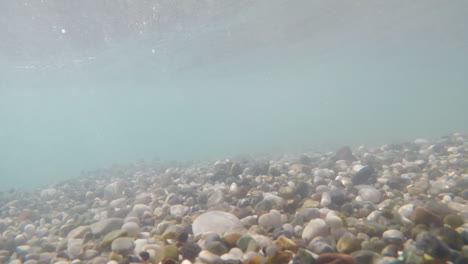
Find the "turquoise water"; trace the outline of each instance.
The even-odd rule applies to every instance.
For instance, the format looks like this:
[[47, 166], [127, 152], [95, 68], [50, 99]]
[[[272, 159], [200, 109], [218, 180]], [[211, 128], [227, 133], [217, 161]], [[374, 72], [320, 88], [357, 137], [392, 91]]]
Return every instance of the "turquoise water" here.
[[[70, 27], [54, 22], [58, 30], [54, 34], [37, 31], [23, 32], [28, 26], [35, 27], [33, 22], [19, 19], [15, 14], [24, 11], [21, 7], [11, 5], [1, 23], [15, 19], [2, 34], [9, 40], [1, 45], [0, 112], [0, 177], [3, 188], [31, 188], [79, 175], [81, 171], [144, 159], [192, 159], [223, 158], [242, 153], [252, 153], [334, 148], [341, 145], [380, 144], [423, 137], [436, 137], [456, 131], [466, 131], [468, 127], [467, 105], [468, 91], [467, 65], [468, 57], [468, 4], [464, 1], [378, 1], [227, 1], [202, 7], [179, 2], [161, 1], [162, 9], [172, 15], [158, 26], [136, 34], [116, 32], [109, 45], [81, 41], [76, 29], [91, 28], [90, 18], [98, 21], [92, 27], [119, 28], [118, 20], [107, 20], [100, 14], [91, 14], [86, 18], [76, 17]], [[131, 13], [132, 9], [119, 9], [122, 20], [131, 17], [135, 22], [144, 18]], [[44, 10], [28, 10], [41, 15]], [[13, 45], [19, 39], [22, 46]]]

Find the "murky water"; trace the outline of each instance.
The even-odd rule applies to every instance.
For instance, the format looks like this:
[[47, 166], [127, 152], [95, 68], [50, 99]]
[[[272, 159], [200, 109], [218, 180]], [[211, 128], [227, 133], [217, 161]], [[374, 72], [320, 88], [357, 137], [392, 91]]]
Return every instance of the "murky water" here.
[[0, 47], [1, 68], [0, 89], [0, 176], [3, 187], [29, 188], [79, 175], [80, 171], [143, 159], [203, 159], [247, 153], [286, 151], [308, 148], [333, 148], [344, 144], [353, 145], [392, 142], [422, 137], [434, 137], [455, 131], [467, 131], [468, 121], [466, 99], [468, 95], [467, 63], [468, 59], [468, 3], [464, 1], [345, 1], [195, 1], [145, 1], [134, 7], [123, 0], [113, 6], [92, 7], [89, 0], [68, 5], [57, 1], [42, 1], [48, 8], [31, 1], [0, 4], [2, 43]]

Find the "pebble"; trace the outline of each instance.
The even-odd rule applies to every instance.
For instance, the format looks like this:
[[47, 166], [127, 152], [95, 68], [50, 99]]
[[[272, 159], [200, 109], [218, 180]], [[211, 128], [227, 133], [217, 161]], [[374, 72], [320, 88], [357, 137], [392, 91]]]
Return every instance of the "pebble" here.
[[264, 214], [260, 216], [258, 222], [259, 226], [265, 230], [265, 231], [270, 232], [274, 230], [275, 229], [280, 228], [282, 224], [281, 221], [281, 216], [279, 212], [275, 210], [273, 210], [268, 213]]
[[186, 206], [182, 205], [172, 205], [170, 208], [170, 213], [173, 217], [177, 218], [181, 218], [187, 214], [189, 210], [190, 209]]
[[134, 242], [133, 238], [127, 237], [119, 237], [112, 242], [111, 246], [111, 250], [115, 252], [122, 253], [129, 252], [133, 251], [134, 246]]
[[380, 192], [376, 189], [372, 187], [364, 187], [359, 190], [359, 194], [361, 198], [365, 201], [368, 201], [374, 203], [379, 203], [381, 200], [382, 196]]
[[222, 261], [222, 259], [217, 255], [207, 250], [202, 250], [199, 254], [199, 256], [198, 256], [201, 261], [208, 264], [221, 263]]
[[222, 234], [235, 231], [244, 230], [243, 225], [237, 217], [232, 214], [220, 211], [210, 211], [201, 215], [196, 218], [192, 225], [193, 234], [196, 236], [203, 233], [209, 233], [213, 232], [215, 233]]
[[385, 145], [379, 148], [360, 147], [353, 153], [347, 146], [334, 153], [306, 153], [300, 156], [294, 154], [270, 156], [263, 160], [249, 157], [208, 163], [166, 164], [138, 164], [91, 173], [89, 177], [81, 177], [29, 194], [13, 190], [2, 193], [2, 205], [0, 221], [0, 263], [88, 263], [92, 264], [117, 263], [223, 263], [227, 264], [318, 263], [364, 263], [381, 264], [412, 263], [464, 263], [468, 254], [468, 201], [468, 173], [465, 160], [468, 147], [467, 137], [458, 133], [438, 140]]
[[325, 221], [321, 219], [311, 219], [304, 229], [302, 234], [302, 238], [306, 241], [310, 241], [314, 238], [318, 236], [327, 236], [328, 234], [328, 227]]
[[69, 239], [67, 245], [67, 253], [70, 258], [76, 258], [80, 255], [82, 246], [83, 246], [84, 240], [82, 239]]
[[92, 234], [97, 236], [106, 234], [114, 230], [120, 229], [123, 224], [123, 219], [119, 218], [109, 218], [100, 221], [91, 225], [90, 228]]
[[126, 235], [130, 237], [136, 237], [140, 232], [140, 228], [138, 224], [134, 222], [127, 222], [122, 225], [121, 229], [127, 232], [127, 234]]
[[393, 229], [392, 230], [388, 230], [383, 233], [382, 237], [385, 242], [390, 244], [401, 245], [402, 245], [405, 240], [405, 236], [404, 235], [401, 231]]

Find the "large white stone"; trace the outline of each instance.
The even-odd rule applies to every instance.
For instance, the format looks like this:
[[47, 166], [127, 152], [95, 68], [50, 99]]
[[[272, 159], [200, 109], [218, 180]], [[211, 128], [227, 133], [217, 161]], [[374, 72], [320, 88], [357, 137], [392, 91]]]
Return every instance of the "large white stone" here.
[[215, 232], [213, 233], [223, 234], [232, 231], [239, 231], [244, 229], [243, 225], [237, 217], [231, 214], [221, 211], [210, 211], [203, 214], [196, 218], [192, 225], [193, 232], [195, 236], [201, 234], [209, 232]]

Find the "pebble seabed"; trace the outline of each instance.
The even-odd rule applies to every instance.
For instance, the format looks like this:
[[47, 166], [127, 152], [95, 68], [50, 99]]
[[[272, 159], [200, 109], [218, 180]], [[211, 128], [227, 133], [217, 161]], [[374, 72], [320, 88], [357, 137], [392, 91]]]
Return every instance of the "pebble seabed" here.
[[100, 170], [34, 192], [8, 191], [0, 194], [0, 263], [22, 264], [73, 263], [150, 263], [154, 264], [227, 263], [314, 263], [355, 264], [376, 263], [468, 263], [468, 140], [465, 134], [456, 133], [433, 141], [421, 139], [406, 143], [387, 145], [376, 148], [360, 147], [356, 149], [345, 147], [331, 153], [308, 153], [270, 158], [262, 157], [189, 164], [163, 163], [143, 163]]

